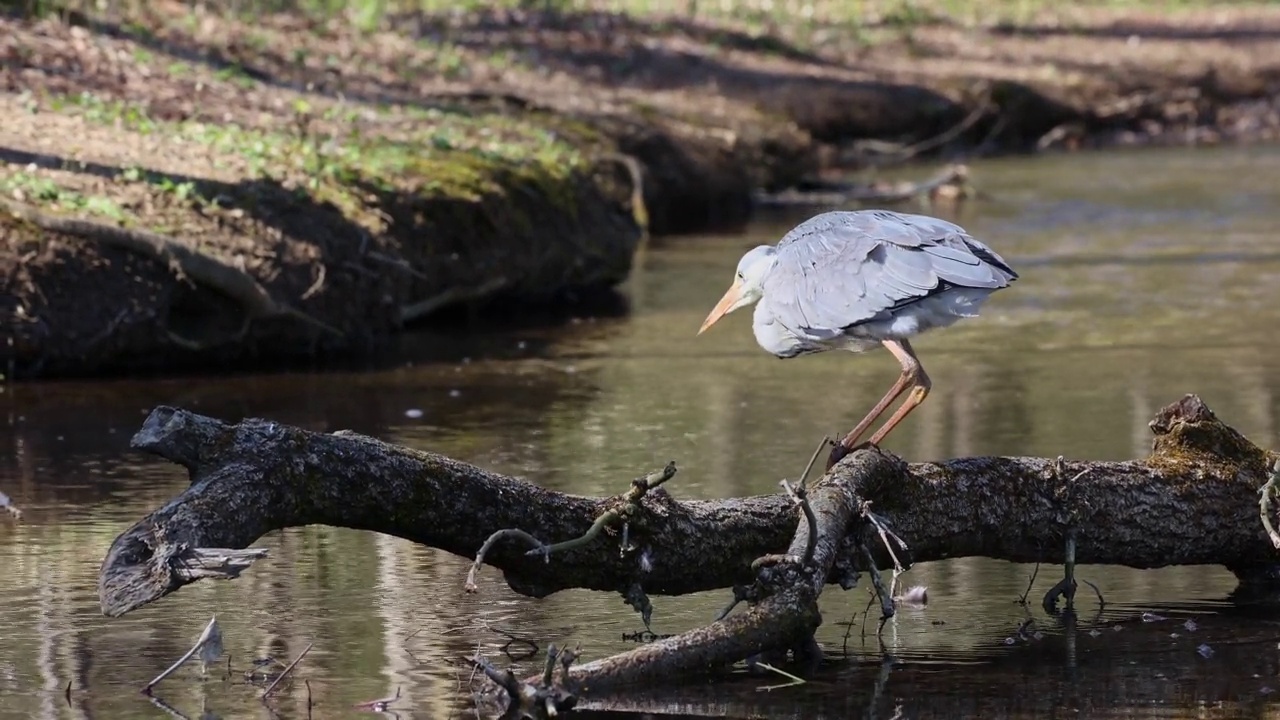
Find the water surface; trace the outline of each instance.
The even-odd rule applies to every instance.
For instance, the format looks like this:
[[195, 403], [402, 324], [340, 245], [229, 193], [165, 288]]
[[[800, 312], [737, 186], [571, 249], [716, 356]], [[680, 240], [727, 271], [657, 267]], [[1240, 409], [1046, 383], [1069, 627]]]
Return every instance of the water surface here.
[[[633, 477], [675, 459], [682, 471], [668, 487], [679, 497], [709, 498], [775, 491], [778, 478], [797, 474], [822, 435], [846, 431], [898, 374], [888, 353], [815, 356], [779, 362], [754, 345], [748, 313], [735, 314], [696, 340], [694, 333], [748, 247], [775, 239], [803, 215], [763, 218], [742, 235], [661, 240], [647, 249], [627, 286], [631, 314], [512, 334], [477, 333], [450, 344], [457, 361], [416, 363], [374, 372], [29, 384], [0, 392], [0, 439], [13, 450], [0, 456], [0, 486], [26, 514], [20, 522], [0, 517], [0, 718], [166, 718], [136, 690], [185, 650], [215, 613], [222, 627], [230, 666], [185, 669], [157, 689], [164, 701], [189, 717], [306, 717], [309, 696], [315, 717], [360, 717], [352, 704], [396, 693], [399, 718], [461, 717], [470, 671], [459, 660], [477, 650], [502, 661], [503, 631], [546, 641], [581, 643], [589, 659], [627, 648], [642, 624], [616, 595], [572, 591], [535, 601], [515, 595], [490, 568], [475, 596], [461, 592], [469, 561], [378, 534], [316, 526], [273, 533], [257, 543], [272, 553], [235, 582], [201, 582], [120, 619], [99, 616], [96, 571], [114, 536], [185, 487], [178, 467], [127, 450], [128, 439], [154, 405], [170, 403], [227, 419], [258, 415], [316, 430], [350, 429], [455, 457], [568, 492], [612, 495]], [[1146, 423], [1160, 407], [1192, 391], [1259, 445], [1273, 446], [1280, 381], [1280, 247], [1280, 188], [1273, 182], [1280, 149], [1250, 148], [1119, 153], [983, 162], [972, 169], [991, 199], [936, 214], [956, 219], [1003, 254], [1023, 278], [989, 302], [983, 316], [914, 343], [934, 381], [933, 394], [886, 443], [911, 460], [994, 453], [1116, 459], [1144, 455], [1151, 440]], [[1013, 602], [1026, 591], [1032, 567], [979, 559], [920, 564], [902, 581], [929, 586], [929, 608], [902, 612], [884, 631], [886, 663], [872, 631], [861, 632], [869, 591], [826, 592], [820, 639], [830, 653], [852, 658], [800, 688], [757, 692], [780, 679], [743, 677], [719, 687], [683, 687], [657, 701], [629, 698], [637, 711], [771, 717], [1049, 717], [1196, 717], [1268, 717], [1280, 678], [1280, 629], [1272, 612], [1229, 604], [1234, 578], [1222, 568], [1080, 568], [1107, 596], [1100, 617], [1086, 587], [1076, 629]], [[724, 592], [655, 599], [655, 632], [677, 632], [707, 622], [726, 600]], [[315, 647], [268, 711], [243, 675], [255, 658], [292, 659], [312, 640]], [[406, 338], [405, 356], [438, 354], [437, 337]], [[1043, 566], [1030, 593], [1033, 601], [1059, 578], [1060, 566]], [[1025, 640], [1013, 636], [1028, 616], [1043, 635]], [[1143, 611], [1166, 619], [1143, 623]]]

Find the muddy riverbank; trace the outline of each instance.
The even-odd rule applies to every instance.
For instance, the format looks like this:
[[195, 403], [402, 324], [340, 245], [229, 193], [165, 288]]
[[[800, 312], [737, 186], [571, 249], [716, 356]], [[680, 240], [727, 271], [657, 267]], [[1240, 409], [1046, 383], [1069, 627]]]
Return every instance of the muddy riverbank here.
[[546, 303], [622, 282], [645, 230], [663, 234], [732, 226], [749, 216], [753, 191], [785, 189], [834, 169], [941, 156], [1121, 144], [1270, 140], [1280, 124], [1280, 11], [1259, 8], [1163, 15], [1099, 14], [1035, 25], [962, 26], [953, 22], [869, 22], [853, 33], [845, 26], [774, 27], [768, 35], [732, 24], [585, 13], [558, 15], [505, 12], [386, 18], [383, 30], [356, 30], [348, 23], [277, 16], [238, 21], [163, 2], [129, 18], [0, 18], [0, 232], [0, 357], [6, 377], [44, 377], [291, 362], [373, 351], [403, 327], [450, 308], [493, 301]]

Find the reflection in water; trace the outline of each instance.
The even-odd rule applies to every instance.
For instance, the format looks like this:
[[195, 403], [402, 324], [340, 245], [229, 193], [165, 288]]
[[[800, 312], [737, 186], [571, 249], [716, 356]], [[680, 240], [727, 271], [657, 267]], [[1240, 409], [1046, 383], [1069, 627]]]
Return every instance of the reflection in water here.
[[[461, 593], [468, 562], [386, 536], [326, 527], [293, 528], [261, 539], [272, 554], [235, 582], [202, 582], [123, 618], [108, 621], [97, 612], [96, 571], [113, 537], [182, 489], [187, 480], [177, 467], [126, 451], [128, 438], [155, 404], [179, 405], [228, 419], [258, 415], [324, 432], [346, 428], [453, 456], [566, 491], [597, 494], [617, 493], [635, 476], [675, 458], [682, 470], [670, 487], [680, 497], [717, 497], [776, 491], [776, 479], [797, 474], [822, 435], [844, 432], [898, 373], [888, 354], [814, 356], [779, 362], [754, 346], [747, 317], [734, 315], [699, 339], [693, 335], [745, 247], [776, 239], [797, 217], [759, 223], [752, 235], [655, 242], [629, 286], [633, 316], [468, 340], [471, 360], [368, 373], [301, 374], [210, 380], [31, 384], [2, 390], [0, 486], [26, 512], [21, 521], [0, 517], [0, 623], [0, 718], [163, 717], [135, 691], [186, 649], [212, 615], [218, 615], [230, 661], [200, 680], [198, 669], [185, 669], [157, 689], [166, 702], [189, 716], [266, 717], [243, 673], [259, 657], [288, 661], [314, 640], [316, 646], [272, 705], [282, 717], [330, 717], [352, 714], [354, 703], [396, 695], [401, 717], [448, 717], [471, 673], [461, 660], [477, 650], [498, 659], [509, 635], [582, 644], [589, 659], [626, 648], [640, 621], [616, 596], [570, 590], [537, 602], [514, 595], [496, 572], [481, 573], [479, 594]], [[1280, 194], [1269, 176], [1280, 152], [1253, 148], [1002, 160], [974, 168], [995, 201], [966, 206], [956, 219], [998, 249], [1023, 275], [1015, 287], [988, 302], [984, 317], [916, 341], [935, 383], [932, 395], [889, 440], [891, 448], [915, 460], [984, 453], [1112, 459], [1145, 454], [1153, 411], [1187, 392], [1198, 392], [1219, 414], [1262, 445], [1275, 445], [1280, 260], [1271, 246]], [[1012, 602], [1025, 591], [1031, 567], [974, 558], [919, 565], [903, 581], [929, 586], [930, 607], [901, 613], [885, 628], [886, 667], [873, 634], [862, 635], [867, 588], [824, 594], [821, 642], [836, 655], [846, 646], [854, 661], [825, 669], [808, 685], [767, 694], [754, 690], [776, 679], [748, 677], [712, 688], [701, 685], [672, 691], [691, 711], [778, 717], [1044, 717], [1059, 705], [1090, 716], [1266, 716], [1278, 667], [1276, 623], [1223, 602], [1235, 582], [1222, 568], [1079, 568], [1107, 594], [1107, 615], [1093, 619], [1085, 592], [1080, 627], [1071, 633], [1033, 609], [1042, 637], [1013, 638], [1027, 612]], [[676, 632], [705, 623], [721, 607], [723, 593], [655, 599], [655, 631]], [[1039, 574], [1032, 598], [1052, 584], [1060, 570], [1052, 565]], [[1143, 624], [1144, 610], [1170, 619]]]

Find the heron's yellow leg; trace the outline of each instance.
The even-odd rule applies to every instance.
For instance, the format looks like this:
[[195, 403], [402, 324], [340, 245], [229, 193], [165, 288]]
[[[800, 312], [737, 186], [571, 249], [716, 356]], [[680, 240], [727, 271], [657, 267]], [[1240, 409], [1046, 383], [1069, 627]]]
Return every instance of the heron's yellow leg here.
[[868, 442], [873, 445], [878, 445], [911, 411], [925, 400], [931, 388], [931, 380], [924, 370], [910, 345], [905, 339], [899, 342], [887, 341], [883, 343], [899, 360], [903, 367], [903, 378], [907, 378], [911, 388], [906, 399], [883, 426], [871, 436]]
[[869, 442], [876, 445], [913, 409], [923, 401], [931, 386], [931, 381], [925, 373], [909, 342], [905, 340], [898, 341], [886, 340], [881, 343], [899, 360], [903, 372], [888, 392], [841, 442], [839, 448], [834, 449], [827, 465], [828, 470], [841, 457], [853, 450], [860, 438], [888, 407], [909, 388], [911, 393], [903, 404], [890, 418], [881, 429], [874, 434]]
[[913, 384], [913, 377], [905, 370], [886, 394], [871, 410], [844, 438], [841, 444], [850, 451], [856, 444], [858, 440], [890, 405], [895, 400], [908, 388]]

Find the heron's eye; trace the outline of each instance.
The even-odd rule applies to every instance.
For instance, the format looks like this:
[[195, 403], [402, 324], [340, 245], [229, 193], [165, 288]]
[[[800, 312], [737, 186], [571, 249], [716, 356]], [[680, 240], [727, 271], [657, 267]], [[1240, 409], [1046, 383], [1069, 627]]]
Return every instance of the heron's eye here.
[[735, 274], [739, 280], [743, 280], [744, 276], [743, 272], [739, 271]]

